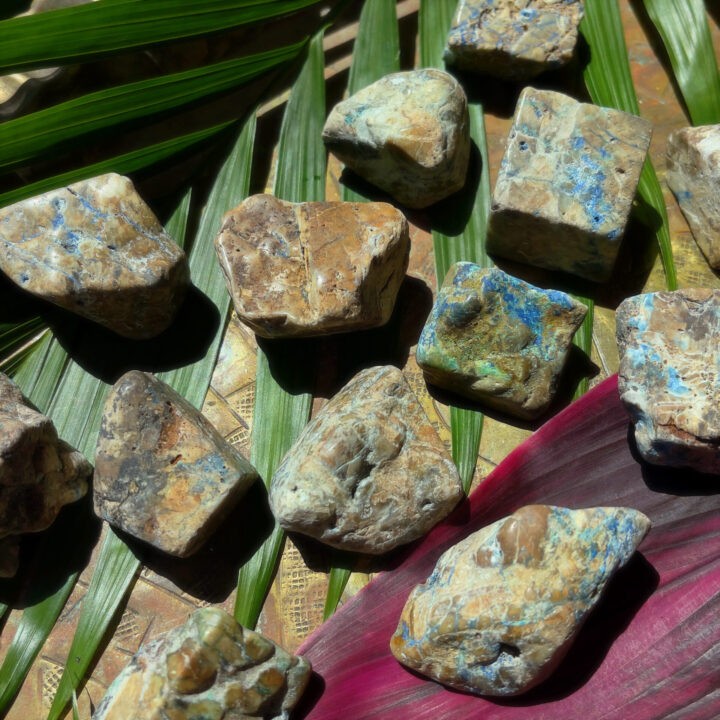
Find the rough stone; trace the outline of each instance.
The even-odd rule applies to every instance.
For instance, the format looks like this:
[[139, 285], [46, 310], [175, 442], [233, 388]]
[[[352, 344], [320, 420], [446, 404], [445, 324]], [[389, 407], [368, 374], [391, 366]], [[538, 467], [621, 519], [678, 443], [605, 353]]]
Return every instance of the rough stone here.
[[546, 411], [551, 402], [574, 335], [587, 312], [584, 305], [561, 291], [540, 289], [496, 269], [484, 269], [472, 263], [462, 262], [451, 266], [418, 342], [416, 358], [428, 381], [438, 386], [479, 401], [490, 407], [521, 418], [534, 418]]
[[592, 281], [603, 282], [610, 277], [624, 233], [651, 136], [651, 124], [635, 115], [579, 102], [561, 93], [525, 88], [519, 99], [493, 196], [487, 243], [488, 252], [501, 257], [545, 268], [564, 271]]
[[385, 191], [402, 204], [411, 208], [427, 207], [461, 189], [464, 185], [468, 167], [470, 146], [467, 102], [463, 89], [452, 76], [439, 70], [425, 69], [390, 74], [361, 90], [336, 106], [329, 115], [323, 131], [323, 138], [328, 149], [358, 175]]
[[648, 463], [692, 468], [705, 473], [720, 474], [720, 334], [720, 290], [698, 289], [685, 289], [672, 292], [649, 293], [626, 299], [617, 309], [616, 318], [620, 360], [618, 385], [622, 400], [634, 423], [635, 438], [640, 454]]
[[93, 716], [94, 720], [242, 720], [261, 717], [265, 720], [288, 720], [290, 712], [300, 698], [310, 677], [311, 667], [304, 658], [290, 654], [265, 637], [241, 626], [228, 614], [217, 608], [204, 608], [194, 612], [183, 625], [142, 646], [129, 663], [110, 686]]
[[114, 526], [170, 554], [185, 557], [196, 551], [214, 531], [257, 477], [256, 471], [215, 429], [191, 404], [154, 376], [138, 371], [131, 371], [122, 376], [111, 389], [106, 400], [96, 451], [96, 465], [94, 481], [94, 511]]
[[587, 616], [597, 602], [613, 573], [627, 562], [650, 528], [649, 518], [634, 509], [614, 507], [574, 510], [544, 505], [530, 505], [478, 531], [443, 553], [426, 583], [416, 586], [409, 597], [390, 645], [394, 656], [404, 665], [443, 684], [475, 694], [505, 696], [523, 693], [546, 679], [562, 660]]
[[[26, 533], [42, 531], [51, 525], [64, 505], [74, 502], [86, 494], [92, 467], [82, 455], [60, 439], [52, 421], [32, 407], [25, 401], [19, 388], [6, 376], [0, 373], [0, 538]], [[17, 553], [9, 539], [2, 552], [5, 575], [14, 574], [17, 564]]]
[[583, 4], [576, 0], [460, 0], [448, 38], [445, 59], [447, 63], [468, 71], [477, 72], [509, 80], [528, 80], [545, 71], [559, 68], [572, 58], [578, 37], [578, 27], [583, 15]]
[[713, 269], [720, 270], [720, 204], [718, 200], [720, 185], [720, 124], [707, 126], [683, 128], [672, 133], [668, 139], [667, 152], [667, 182], [677, 199], [698, 245]]
[[190, 277], [184, 252], [165, 232], [154, 215], [137, 193], [130, 179], [114, 174], [107, 174], [77, 183], [15, 204], [0, 210], [0, 270], [24, 290], [102, 325], [125, 337], [136, 339], [154, 337], [169, 326], [184, 296]]
[[8, 536], [0, 540], [0, 578], [11, 578], [15, 576], [19, 568], [19, 536]]
[[407, 221], [399, 211], [386, 203], [360, 203], [326, 202], [289, 203], [268, 195], [257, 195], [249, 198], [226, 215], [216, 242], [216, 249], [229, 291], [240, 319], [262, 337], [311, 336], [365, 329], [382, 325], [389, 321], [407, 267], [410, 247]]
[[389, 365], [363, 370], [334, 396], [306, 428], [286, 456], [273, 478], [270, 493], [271, 510], [283, 528], [305, 534], [341, 549], [378, 555], [420, 537], [449, 513], [462, 497], [462, 488], [456, 469], [400, 370]]

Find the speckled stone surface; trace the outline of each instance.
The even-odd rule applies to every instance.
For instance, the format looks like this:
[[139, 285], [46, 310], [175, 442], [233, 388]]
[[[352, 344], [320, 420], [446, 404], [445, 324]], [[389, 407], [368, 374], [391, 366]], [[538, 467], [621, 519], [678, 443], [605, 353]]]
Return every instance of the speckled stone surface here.
[[611, 274], [624, 233], [651, 136], [651, 123], [634, 115], [579, 102], [561, 93], [526, 88], [520, 95], [493, 195], [487, 242], [488, 252], [501, 257], [553, 270], [561, 270], [595, 282], [605, 282]]
[[461, 86], [451, 75], [436, 69], [424, 69], [387, 75], [335, 106], [328, 118], [323, 131], [323, 138], [328, 149], [357, 174], [388, 193], [400, 203], [411, 208], [427, 207], [461, 189], [465, 182], [470, 152], [469, 125], [466, 96]]
[[[51, 420], [27, 404], [18, 387], [4, 374], [0, 373], [0, 538], [46, 529], [54, 520], [62, 507], [83, 497], [87, 491], [87, 482], [93, 468], [83, 456], [59, 438]], [[17, 552], [11, 541], [4, 545], [2, 567], [0, 577], [13, 575], [17, 565]]]
[[420, 537], [450, 512], [462, 497], [462, 488], [455, 466], [400, 370], [390, 365], [364, 369], [335, 395], [305, 429], [284, 459], [273, 478], [270, 493], [271, 508], [280, 525], [288, 530], [302, 533], [341, 549], [378, 555]]
[[565, 64], [572, 58], [578, 36], [578, 27], [583, 15], [583, 3], [576, 0], [460, 0], [449, 34], [444, 58], [448, 64], [467, 70], [511, 80], [527, 80], [545, 71], [555, 69]]
[[618, 307], [616, 315], [617, 337], [620, 352], [619, 387], [621, 397], [633, 420], [636, 444], [642, 457], [649, 463], [693, 468], [704, 473], [720, 473], [720, 317], [720, 290], [700, 289], [685, 289], [672, 292], [650, 293], [628, 298]]
[[530, 505], [474, 533], [442, 554], [426, 583], [416, 586], [409, 597], [390, 645], [394, 655], [402, 664], [445, 685], [475, 694], [505, 696], [523, 693], [546, 679], [562, 660], [589, 612], [593, 609], [612, 575], [627, 562], [650, 528], [649, 518], [634, 509], [615, 507], [574, 510], [544, 505]]
[[203, 608], [192, 613], [185, 624], [143, 645], [109, 688], [93, 716], [93, 720], [245, 720], [249, 718], [262, 718], [266, 720], [288, 720], [290, 712], [302, 695], [311, 674], [310, 665], [304, 658], [290, 654], [265, 637], [240, 625], [226, 612], [215, 608]]
[[668, 138], [667, 151], [667, 182], [675, 195], [697, 243], [712, 268], [720, 271], [720, 203], [718, 199], [720, 192], [720, 124], [704, 126], [683, 128], [672, 133]]
[[383, 325], [390, 319], [398, 291], [407, 270], [410, 245], [407, 222], [402, 213], [387, 203], [359, 203], [329, 202], [289, 203], [268, 195], [254, 195], [225, 215], [221, 230], [216, 240], [216, 249], [229, 291], [240, 319], [262, 337], [312, 336], [366, 329]]
[[94, 485], [94, 504], [96, 513], [111, 524], [167, 553], [182, 557], [194, 553], [217, 527], [257, 477], [256, 471], [215, 429], [192, 405], [161, 381], [148, 373], [133, 370], [122, 376], [111, 389], [106, 400], [96, 449]]
[[152, 212], [137, 193], [130, 179], [114, 174], [107, 174], [74, 184], [0, 209], [0, 270], [24, 290], [102, 325], [125, 337], [139, 339], [154, 337], [169, 326], [184, 296], [189, 280], [189, 271], [184, 253], [164, 230]]
[[586, 307], [563, 292], [538, 288], [496, 269], [484, 269], [472, 263], [460, 262], [450, 268], [418, 342], [416, 360], [430, 383], [480, 401], [490, 407], [521, 418], [534, 418], [542, 414], [551, 403], [573, 336], [586, 314]]

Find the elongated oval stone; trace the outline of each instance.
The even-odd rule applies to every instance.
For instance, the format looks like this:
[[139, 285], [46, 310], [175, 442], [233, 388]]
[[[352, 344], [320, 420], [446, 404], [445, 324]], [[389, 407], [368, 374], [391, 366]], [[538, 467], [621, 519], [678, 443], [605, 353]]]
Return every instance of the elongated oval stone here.
[[530, 505], [478, 531], [443, 553], [426, 583], [417, 586], [410, 594], [391, 642], [391, 651], [402, 664], [447, 686], [479, 695], [508, 696], [525, 692], [546, 679], [562, 660], [590, 611], [596, 605], [613, 573], [627, 562], [650, 528], [649, 518], [634, 509], [614, 507], [575, 510], [545, 505]]
[[290, 203], [268, 195], [254, 195], [226, 214], [215, 244], [221, 267], [238, 316], [261, 337], [313, 336], [353, 331], [381, 326], [389, 321], [408, 263], [410, 242], [407, 221], [400, 211], [385, 203], [308, 202]]
[[204, 608], [195, 611], [184, 624], [143, 645], [109, 688], [93, 716], [94, 720], [241, 720], [248, 718], [262, 718], [266, 720], [288, 720], [290, 712], [300, 698], [310, 677], [311, 667], [303, 657], [291, 655], [267, 638], [238, 624], [230, 615], [217, 608]]
[[647, 462], [654, 464], [687, 467], [706, 473], [720, 474], [720, 356], [717, 349], [720, 344], [720, 290], [700, 289], [685, 289], [676, 291], [643, 294], [626, 299], [616, 310], [617, 338], [620, 354], [618, 385], [622, 401], [632, 417], [638, 451]]
[[400, 203], [411, 208], [427, 207], [461, 189], [465, 183], [470, 152], [469, 125], [466, 96], [461, 86], [451, 75], [434, 68], [389, 74], [335, 106], [328, 117], [323, 132], [323, 139], [328, 149], [352, 170], [365, 179], [388, 193]]
[[189, 282], [189, 272], [184, 252], [164, 230], [152, 212], [140, 197], [129, 179], [115, 174], [107, 174], [77, 183], [0, 209], [0, 269], [21, 288], [43, 299], [100, 324], [125, 337], [136, 339], [154, 337], [169, 326], [183, 298]]
[[196, 551], [237, 503], [257, 477], [256, 471], [215, 429], [196, 408], [161, 381], [147, 373], [132, 371], [122, 376], [111, 389], [106, 400], [96, 450], [96, 466], [94, 480], [94, 504], [96, 513], [111, 524], [167, 553], [185, 558]]
[[538, 288], [511, 276], [496, 268], [486, 269], [472, 263], [460, 262], [450, 268], [418, 342], [416, 359], [429, 382], [481, 402], [500, 411], [523, 418], [535, 418], [547, 410], [555, 394], [557, 383], [568, 353], [573, 335], [586, 315], [586, 307], [563, 292]]
[[272, 480], [270, 495], [271, 508], [280, 525], [287, 530], [302, 533], [340, 549], [373, 554], [379, 554], [420, 537], [449, 513], [462, 497], [462, 487], [455, 467], [400, 370], [390, 365], [363, 370], [338, 392], [308, 425], [285, 457]]

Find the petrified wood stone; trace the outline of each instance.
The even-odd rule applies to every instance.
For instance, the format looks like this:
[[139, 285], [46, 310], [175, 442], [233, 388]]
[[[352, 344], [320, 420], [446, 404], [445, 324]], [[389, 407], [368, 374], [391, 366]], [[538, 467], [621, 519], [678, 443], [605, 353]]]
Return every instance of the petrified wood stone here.
[[667, 152], [667, 182], [676, 197], [696, 241], [711, 267], [720, 271], [720, 204], [717, 199], [720, 191], [720, 124], [707, 126], [683, 128], [672, 133], [668, 139]]
[[555, 69], [567, 63], [572, 57], [578, 36], [578, 27], [583, 15], [583, 4], [576, 0], [481, 0], [460, 0], [448, 38], [445, 59], [447, 63], [463, 69], [512, 80], [527, 80], [545, 71]]
[[496, 269], [485, 269], [472, 263], [460, 262], [450, 268], [418, 342], [416, 359], [429, 382], [479, 401], [495, 409], [523, 418], [534, 418], [542, 414], [550, 405], [575, 332], [586, 314], [586, 307], [563, 292], [538, 288]]
[[136, 192], [130, 179], [114, 174], [107, 174], [87, 180], [23, 201], [0, 210], [0, 270], [24, 290], [100, 324], [125, 337], [139, 339], [155, 336], [167, 328], [184, 296], [190, 278], [185, 254], [167, 234], [151, 211]]
[[301, 656], [293, 656], [265, 637], [241, 626], [228, 614], [217, 608], [204, 608], [194, 612], [183, 625], [142, 646], [126, 667], [110, 686], [93, 716], [94, 720], [244, 720], [248, 718], [262, 718], [266, 720], [286, 720], [305, 689], [311, 672], [310, 664]]
[[620, 360], [618, 385], [622, 400], [634, 423], [636, 441], [639, 452], [646, 461], [655, 464], [690, 467], [704, 473], [720, 473], [720, 356], [717, 351], [720, 341], [720, 290], [700, 289], [685, 289], [672, 292], [649, 293], [626, 299], [617, 309], [616, 318]]
[[385, 203], [357, 203], [329, 202], [289, 203], [268, 195], [257, 195], [249, 198], [225, 216], [221, 231], [216, 240], [216, 249], [229, 291], [240, 319], [262, 337], [310, 336], [364, 329], [383, 325], [389, 320], [407, 267], [410, 246], [407, 221], [400, 211]]
[[336, 106], [329, 115], [323, 131], [323, 138], [328, 149], [357, 174], [388, 193], [399, 202], [410, 208], [425, 208], [464, 187], [470, 148], [467, 102], [463, 89], [451, 75], [433, 68], [413, 71], [390, 74], [361, 90]]
[[306, 534], [330, 545], [347, 550], [378, 554], [418, 538], [448, 514], [462, 497], [462, 490], [458, 474], [444, 446], [428, 420], [400, 370], [390, 365], [363, 370], [334, 396], [305, 429], [284, 459], [273, 478], [270, 493], [271, 508], [280, 525], [285, 529]]
[[595, 606], [612, 574], [626, 563], [651, 527], [648, 518], [634, 509], [613, 507], [575, 510], [543, 505], [525, 506], [510, 516], [481, 529], [443, 553], [426, 583], [416, 586], [409, 597], [390, 647], [399, 662], [445, 685], [476, 694], [503, 696], [523, 693], [547, 678], [562, 660], [589, 612]]
[[493, 195], [487, 242], [488, 251], [498, 256], [545, 268], [564, 271], [597, 282], [606, 281], [610, 276], [626, 226], [651, 135], [651, 124], [634, 115], [577, 101], [561, 93], [525, 88], [520, 97]]
[[152, 375], [138, 371], [131, 371], [122, 376], [111, 389], [106, 401], [96, 451], [96, 467], [94, 481], [94, 507], [98, 515], [124, 531], [170, 554], [183, 557], [194, 553], [216, 528], [257, 477], [256, 471], [189, 402]]

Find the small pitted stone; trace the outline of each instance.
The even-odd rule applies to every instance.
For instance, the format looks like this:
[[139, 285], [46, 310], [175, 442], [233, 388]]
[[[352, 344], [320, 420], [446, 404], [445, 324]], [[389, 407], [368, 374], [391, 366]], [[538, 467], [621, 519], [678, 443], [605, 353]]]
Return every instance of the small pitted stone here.
[[720, 183], [720, 124], [706, 126], [682, 128], [669, 136], [667, 148], [667, 182], [677, 199], [698, 245], [712, 268], [720, 271], [720, 204], [718, 198]]
[[241, 720], [260, 717], [264, 720], [288, 720], [290, 712], [300, 698], [310, 677], [311, 667], [304, 658], [292, 655], [261, 635], [243, 627], [224, 611], [213, 608], [204, 608], [194, 612], [183, 625], [142, 646], [126, 667], [110, 686], [93, 716], [94, 720]]
[[401, 663], [445, 685], [479, 695], [507, 696], [523, 693], [546, 679], [557, 667], [615, 571], [625, 565], [650, 528], [648, 517], [633, 509], [617, 507], [600, 507], [576, 510], [544, 505], [525, 506], [510, 516], [481, 529], [443, 553], [425, 584], [418, 585], [410, 594], [391, 642], [391, 651]]
[[634, 115], [577, 101], [560, 93], [527, 88], [521, 92], [493, 196], [487, 243], [488, 252], [501, 257], [553, 270], [560, 270], [597, 282], [606, 281], [611, 274], [624, 233], [651, 136], [651, 124]]
[[269, 503], [282, 528], [308, 535], [328, 544], [342, 549], [373, 554], [379, 554], [420, 537], [449, 513], [462, 497], [462, 487], [455, 467], [400, 370], [390, 365], [363, 370], [338, 392], [308, 425], [284, 459], [272, 480]]
[[[58, 438], [57, 432], [51, 420], [27, 404], [18, 387], [4, 374], [0, 373], [0, 538], [44, 530], [53, 522], [62, 507], [83, 497], [87, 491], [87, 482], [93, 468], [80, 453]], [[0, 577], [13, 575], [17, 565], [17, 546], [11, 539], [4, 544], [2, 567]]]
[[616, 318], [620, 360], [618, 385], [622, 400], [632, 417], [638, 450], [646, 461], [653, 464], [687, 467], [706, 473], [720, 474], [720, 330], [720, 290], [700, 289], [685, 289], [672, 292], [649, 293], [626, 299], [617, 309]]
[[465, 70], [486, 74], [509, 80], [527, 80], [545, 71], [563, 66], [572, 58], [578, 37], [578, 27], [583, 15], [583, 4], [577, 0], [460, 0], [448, 38], [445, 59], [447, 63]]
[[205, 542], [257, 477], [256, 471], [215, 429], [192, 405], [161, 381], [147, 373], [132, 371], [122, 376], [111, 389], [106, 401], [96, 451], [96, 467], [94, 479], [94, 511], [109, 523], [165, 552], [182, 557], [192, 554]]
[[546, 411], [551, 402], [574, 335], [586, 313], [585, 306], [563, 292], [538, 288], [496, 269], [485, 269], [472, 263], [462, 262], [451, 266], [418, 342], [416, 358], [428, 381], [438, 386], [480, 401], [488, 406], [522, 418], [534, 418]]
[[229, 291], [240, 319], [262, 337], [311, 336], [365, 329], [388, 323], [407, 268], [410, 244], [407, 221], [400, 211], [385, 203], [310, 202], [306, 203], [285, 202], [270, 195], [257, 195], [249, 198], [226, 215], [216, 242], [216, 249]]
[[184, 296], [189, 280], [189, 273], [185, 254], [164, 230], [152, 212], [140, 197], [129, 179], [115, 174], [107, 174], [77, 183], [15, 204], [0, 210], [0, 270], [24, 290], [102, 325], [125, 337], [139, 339], [154, 337], [169, 326]]
[[411, 208], [427, 207], [461, 189], [464, 185], [468, 167], [470, 147], [467, 102], [463, 89], [451, 75], [434, 68], [390, 74], [361, 90], [335, 107], [329, 115], [323, 131], [323, 138], [328, 149], [357, 174], [388, 193], [400, 203]]

